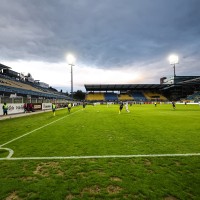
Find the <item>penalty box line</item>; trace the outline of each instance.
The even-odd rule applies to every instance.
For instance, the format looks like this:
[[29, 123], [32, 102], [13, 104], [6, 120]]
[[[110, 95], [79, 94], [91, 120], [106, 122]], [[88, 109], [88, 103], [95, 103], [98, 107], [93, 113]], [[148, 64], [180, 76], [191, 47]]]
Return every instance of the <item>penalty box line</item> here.
[[93, 156], [76, 156], [58, 157], [16, 157], [8, 158], [10, 157], [4, 158], [0, 158], [0, 162], [2, 160], [67, 160], [84, 159], [97, 159], [114, 158], [146, 158], [165, 157], [185, 157], [200, 156], [200, 153], [187, 153], [185, 154], [152, 154], [130, 155], [111, 155]]
[[56, 120], [45, 125], [35, 129], [29, 132], [22, 135], [7, 142], [1, 145], [0, 146], [1, 147], [2, 147], [13, 142], [26, 136], [41, 129], [46, 127], [63, 119], [72, 115], [73, 114], [77, 113], [78, 112], [82, 110], [77, 110], [79, 111], [76, 111], [70, 114]]

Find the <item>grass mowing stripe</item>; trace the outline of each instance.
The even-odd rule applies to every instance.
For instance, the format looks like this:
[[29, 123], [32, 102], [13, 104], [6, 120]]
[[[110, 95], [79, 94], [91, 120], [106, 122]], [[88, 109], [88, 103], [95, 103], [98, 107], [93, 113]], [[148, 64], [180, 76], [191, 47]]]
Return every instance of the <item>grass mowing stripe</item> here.
[[0, 160], [58, 160], [75, 159], [94, 159], [111, 158], [134, 158], [153, 157], [187, 157], [196, 156], [200, 156], [200, 153], [188, 153], [186, 154], [156, 154], [132, 155], [111, 155], [93, 156], [77, 156], [59, 157], [30, 157], [12, 158], [0, 158]]
[[75, 112], [70, 114], [70, 115], [65, 116], [52, 122], [40, 127], [29, 132], [20, 136], [5, 143], [1, 145], [0, 144], [0, 148], [12, 142], [17, 140], [30, 134], [36, 131], [48, 126], [52, 124], [65, 118], [70, 116], [71, 115], [76, 113], [82, 110], [83, 109], [76, 111]]

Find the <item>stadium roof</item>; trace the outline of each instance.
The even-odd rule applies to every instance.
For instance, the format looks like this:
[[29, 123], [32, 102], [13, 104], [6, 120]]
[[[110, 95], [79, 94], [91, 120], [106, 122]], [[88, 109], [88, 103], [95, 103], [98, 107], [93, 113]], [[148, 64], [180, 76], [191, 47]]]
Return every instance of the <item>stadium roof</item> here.
[[7, 66], [0, 63], [0, 70], [5, 69], [9, 69], [11, 68]]
[[193, 85], [198, 84], [199, 86], [200, 82], [200, 77], [198, 77], [193, 79], [187, 80], [180, 82], [180, 84], [185, 84], [183, 85], [188, 84], [192, 84]]
[[136, 90], [140, 90], [144, 89], [145, 90], [158, 89], [162, 89], [167, 86], [163, 84], [86, 84], [84, 85], [87, 92], [88, 91], [119, 91]]

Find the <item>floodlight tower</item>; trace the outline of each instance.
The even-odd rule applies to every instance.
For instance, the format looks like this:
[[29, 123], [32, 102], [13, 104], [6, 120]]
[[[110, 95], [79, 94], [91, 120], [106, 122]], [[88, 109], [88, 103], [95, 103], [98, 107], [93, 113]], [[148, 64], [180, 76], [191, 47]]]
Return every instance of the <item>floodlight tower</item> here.
[[179, 60], [178, 56], [176, 55], [170, 55], [169, 57], [169, 61], [172, 66], [173, 64], [174, 72], [174, 78], [176, 76], [175, 69], [175, 64], [178, 64]]
[[67, 58], [68, 65], [72, 66], [71, 67], [71, 96], [73, 100], [73, 67], [75, 64], [76, 59], [75, 58], [72, 54], [68, 54], [66, 58]]

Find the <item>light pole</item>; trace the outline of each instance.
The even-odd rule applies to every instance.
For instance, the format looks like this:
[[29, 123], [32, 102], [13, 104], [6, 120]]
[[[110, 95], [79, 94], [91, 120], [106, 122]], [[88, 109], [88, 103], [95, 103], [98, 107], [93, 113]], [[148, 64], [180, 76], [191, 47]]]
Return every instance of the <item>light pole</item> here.
[[170, 55], [169, 57], [169, 61], [172, 66], [173, 64], [174, 72], [174, 79], [176, 75], [175, 70], [175, 64], [178, 64], [179, 60], [178, 56], [176, 55]]
[[75, 64], [75, 60], [76, 60], [74, 56], [72, 54], [68, 54], [67, 57], [67, 61], [68, 63], [71, 67], [71, 96], [73, 100], [73, 67]]

